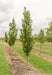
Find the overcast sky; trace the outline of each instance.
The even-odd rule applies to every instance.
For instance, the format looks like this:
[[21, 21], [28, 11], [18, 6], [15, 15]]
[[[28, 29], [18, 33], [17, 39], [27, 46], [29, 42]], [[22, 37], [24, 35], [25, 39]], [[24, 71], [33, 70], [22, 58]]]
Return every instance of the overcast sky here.
[[33, 22], [32, 24], [33, 34], [38, 33], [41, 28], [44, 29], [49, 26], [48, 25], [48, 24], [51, 20], [52, 22], [52, 0], [0, 0], [0, 37], [4, 36], [4, 33], [8, 31], [9, 29], [9, 24], [12, 20], [13, 16], [15, 18], [16, 24], [18, 28], [21, 28], [21, 20], [23, 17], [23, 11], [25, 5], [28, 11], [29, 10], [30, 10], [31, 16], [31, 18]]

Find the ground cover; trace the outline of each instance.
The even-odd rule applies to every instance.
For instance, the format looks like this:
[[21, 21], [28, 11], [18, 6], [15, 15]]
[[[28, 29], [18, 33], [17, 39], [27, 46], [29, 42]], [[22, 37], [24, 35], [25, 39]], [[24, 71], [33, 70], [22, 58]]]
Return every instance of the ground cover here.
[[3, 45], [1, 43], [0, 45], [0, 75], [11, 75], [11, 72], [8, 64], [4, 53]]
[[[29, 59], [28, 57], [30, 63], [35, 67], [40, 68], [38, 69], [47, 73], [52, 73], [52, 63], [46, 60], [41, 57], [34, 54], [30, 53]], [[17, 53], [18, 52], [25, 60], [26, 58], [26, 57], [22, 49], [18, 47], [14, 46], [13, 47]], [[41, 62], [41, 63], [40, 64], [40, 62]]]

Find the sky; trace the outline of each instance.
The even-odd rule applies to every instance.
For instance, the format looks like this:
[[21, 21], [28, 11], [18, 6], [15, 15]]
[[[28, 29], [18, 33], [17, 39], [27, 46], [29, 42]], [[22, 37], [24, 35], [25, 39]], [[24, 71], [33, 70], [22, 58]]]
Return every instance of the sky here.
[[12, 22], [12, 18], [14, 17], [15, 19], [16, 25], [18, 29], [18, 36], [19, 38], [20, 33], [19, 29], [22, 28], [22, 23], [21, 19], [23, 18], [23, 10], [24, 12], [23, 8], [24, 10], [24, 5], [27, 9], [28, 10], [30, 11], [30, 15], [32, 20], [32, 31], [33, 29], [32, 33], [34, 36], [35, 32], [37, 34], [40, 30], [41, 29], [46, 30], [44, 29], [48, 27], [48, 23], [52, 21], [52, 0], [0, 0], [0, 37], [4, 37], [5, 32], [8, 32], [9, 28], [9, 23]]

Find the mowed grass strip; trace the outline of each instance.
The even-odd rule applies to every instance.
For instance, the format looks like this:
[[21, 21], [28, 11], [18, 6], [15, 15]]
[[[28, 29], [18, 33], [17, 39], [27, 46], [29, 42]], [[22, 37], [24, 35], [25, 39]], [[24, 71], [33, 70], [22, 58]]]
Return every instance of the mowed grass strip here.
[[[46, 60], [41, 57], [31, 53], [30, 54], [28, 58], [29, 62], [35, 67], [39, 69], [41, 71], [47, 73], [51, 73], [52, 75], [52, 63]], [[14, 46], [13, 47], [17, 53], [18, 52], [25, 60], [26, 58], [26, 56], [21, 48]]]
[[0, 44], [0, 75], [11, 75], [11, 72], [8, 64], [4, 53], [3, 46], [4, 45]]

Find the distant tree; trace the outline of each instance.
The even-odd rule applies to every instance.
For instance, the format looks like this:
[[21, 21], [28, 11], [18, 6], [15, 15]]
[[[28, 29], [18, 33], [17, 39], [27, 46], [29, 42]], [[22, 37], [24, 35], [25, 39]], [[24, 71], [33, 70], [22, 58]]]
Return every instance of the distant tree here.
[[41, 54], [41, 44], [44, 43], [44, 30], [41, 29], [38, 35], [38, 40], [40, 43], [40, 56]]
[[45, 29], [47, 29], [46, 33], [45, 38], [47, 42], [51, 42], [50, 38], [50, 34], [48, 30], [48, 28]]
[[12, 21], [13, 22], [9, 24], [9, 26], [10, 28], [8, 33], [9, 37], [9, 41], [8, 42], [10, 46], [14, 45], [15, 41], [17, 37], [17, 31], [18, 29], [16, 27], [15, 21], [13, 17]]
[[32, 27], [32, 21], [30, 17], [30, 12], [26, 10], [26, 7], [24, 7], [24, 13], [23, 11], [24, 18], [22, 20], [22, 29], [20, 30], [21, 32], [20, 38], [22, 43], [24, 53], [25, 53], [27, 57], [27, 61], [28, 63], [28, 59], [29, 53], [32, 49], [34, 41], [34, 37], [32, 35], [32, 30], [31, 25]]
[[49, 25], [49, 28], [47, 28], [47, 37], [49, 37], [48, 42], [50, 39], [51, 45], [51, 52], [52, 50], [52, 22], [51, 22], [47, 25]]
[[6, 31], [5, 34], [5, 42], [8, 42], [8, 36]]
[[38, 35], [36, 33], [34, 36], [35, 42], [39, 41], [38, 40]]

